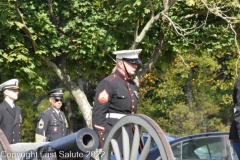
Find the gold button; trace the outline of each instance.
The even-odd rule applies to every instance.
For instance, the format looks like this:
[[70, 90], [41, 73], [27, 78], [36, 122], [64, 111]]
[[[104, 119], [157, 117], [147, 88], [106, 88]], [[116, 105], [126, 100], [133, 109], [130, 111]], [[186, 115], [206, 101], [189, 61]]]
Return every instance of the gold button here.
[[130, 95], [133, 96], [133, 94]]
[[134, 102], [134, 100], [131, 101]]
[[131, 107], [134, 108], [134, 106]]
[[101, 131], [101, 136], [103, 134]]
[[21, 134], [20, 131], [19, 134]]
[[14, 142], [14, 139], [13, 140]]
[[104, 140], [104, 138], [101, 139]]
[[124, 98], [124, 96], [121, 97]]
[[14, 135], [14, 132], [13, 133]]

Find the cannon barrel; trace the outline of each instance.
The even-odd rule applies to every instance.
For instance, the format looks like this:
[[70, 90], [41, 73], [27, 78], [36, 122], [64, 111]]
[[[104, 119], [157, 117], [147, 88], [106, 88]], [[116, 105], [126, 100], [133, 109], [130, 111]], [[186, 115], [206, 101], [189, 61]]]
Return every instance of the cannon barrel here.
[[96, 150], [99, 144], [99, 140], [97, 135], [95, 131], [91, 129], [87, 128], [82, 128], [77, 132], [64, 137], [49, 143], [30, 151], [26, 153], [26, 156], [22, 158], [22, 160], [39, 159], [37, 160], [43, 159], [45, 159], [41, 157], [47, 157], [53, 160], [54, 159], [69, 159], [82, 158], [87, 156], [91, 157], [91, 152]]
[[98, 137], [95, 131], [91, 129], [87, 128], [82, 128], [84, 129], [81, 129], [77, 132], [54, 141], [45, 145], [52, 148], [56, 151], [66, 151], [66, 152], [71, 150], [72, 152], [76, 152], [80, 151], [84, 153], [86, 153], [90, 151], [93, 151], [98, 147], [99, 143]]

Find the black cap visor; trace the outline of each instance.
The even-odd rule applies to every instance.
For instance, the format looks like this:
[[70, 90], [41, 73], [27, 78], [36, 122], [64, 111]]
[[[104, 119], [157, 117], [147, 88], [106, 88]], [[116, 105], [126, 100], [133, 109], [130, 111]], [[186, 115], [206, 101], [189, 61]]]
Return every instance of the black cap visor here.
[[53, 95], [50, 97], [53, 97], [55, 99], [63, 99], [63, 95]]
[[135, 59], [123, 58], [123, 60], [133, 64], [142, 64], [141, 60], [137, 58]]
[[18, 91], [22, 90], [17, 86], [7, 86], [3, 88], [2, 91], [5, 91], [6, 89], [13, 90], [20, 90]]

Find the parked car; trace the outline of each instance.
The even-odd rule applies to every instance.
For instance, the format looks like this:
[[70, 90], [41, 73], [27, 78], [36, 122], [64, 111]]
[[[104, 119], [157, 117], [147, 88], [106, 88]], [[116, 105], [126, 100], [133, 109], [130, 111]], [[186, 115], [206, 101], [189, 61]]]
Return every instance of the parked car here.
[[[142, 136], [143, 140], [142, 140], [144, 144], [145, 144], [149, 136], [148, 132], [144, 130], [142, 132]], [[178, 137], [167, 133], [165, 133], [165, 135], [167, 139], [169, 142], [174, 140]], [[154, 140], [151, 145], [151, 149], [153, 149], [157, 147], [157, 145]]]
[[[195, 134], [177, 138], [167, 138], [169, 141], [174, 156], [176, 160], [197, 160], [201, 159], [208, 160], [222, 160], [220, 159], [229, 160], [238, 160], [237, 155], [232, 147], [228, 138], [229, 132], [211, 132], [207, 133]], [[152, 143], [152, 148], [149, 153], [147, 159], [148, 160], [152, 160], [156, 159], [161, 156], [160, 155], [159, 150], [155, 142]], [[143, 135], [144, 142], [146, 142], [148, 135], [149, 134], [145, 132]]]
[[[144, 130], [140, 133], [142, 133], [142, 141], [145, 145], [145, 143], [150, 135], [149, 134], [147, 131]], [[166, 133], [165, 132], [166, 138], [169, 140], [167, 141], [172, 141], [176, 139], [177, 137], [173, 135]], [[151, 149], [156, 149], [157, 145], [154, 140], [151, 145]], [[115, 156], [113, 153], [110, 158], [110, 160], [116, 160]]]

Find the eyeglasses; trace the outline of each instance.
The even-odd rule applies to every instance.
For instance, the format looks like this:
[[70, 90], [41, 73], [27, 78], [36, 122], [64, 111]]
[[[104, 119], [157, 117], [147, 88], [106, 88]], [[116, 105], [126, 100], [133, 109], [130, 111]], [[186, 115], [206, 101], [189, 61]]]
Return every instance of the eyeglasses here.
[[61, 101], [62, 103], [62, 99], [54, 99], [55, 102], [57, 102]]

